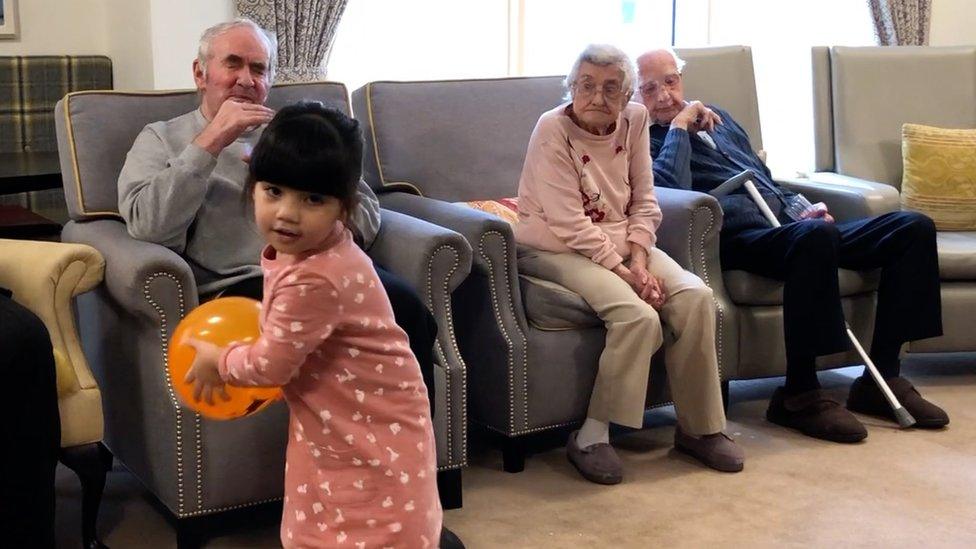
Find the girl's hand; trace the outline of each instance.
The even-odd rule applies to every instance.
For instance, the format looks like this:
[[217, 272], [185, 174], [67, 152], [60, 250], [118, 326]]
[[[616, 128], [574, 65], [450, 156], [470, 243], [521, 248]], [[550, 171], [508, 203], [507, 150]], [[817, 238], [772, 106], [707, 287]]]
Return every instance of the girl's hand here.
[[218, 390], [221, 398], [226, 401], [231, 400], [226, 391], [225, 384], [219, 373], [218, 362], [223, 349], [216, 345], [205, 341], [189, 338], [186, 343], [196, 350], [194, 361], [183, 380], [188, 383], [195, 383], [193, 394], [194, 399], [199, 402], [201, 398], [210, 405], [214, 404], [213, 394]]

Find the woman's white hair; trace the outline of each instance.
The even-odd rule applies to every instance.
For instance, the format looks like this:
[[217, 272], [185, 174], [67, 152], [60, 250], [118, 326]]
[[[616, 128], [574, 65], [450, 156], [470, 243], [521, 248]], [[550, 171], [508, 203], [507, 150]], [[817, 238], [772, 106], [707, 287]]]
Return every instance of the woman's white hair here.
[[599, 66], [615, 66], [623, 72], [623, 79], [621, 89], [629, 92], [633, 90], [636, 82], [636, 74], [633, 64], [627, 54], [618, 48], [608, 44], [590, 44], [580, 53], [566, 77], [564, 83], [568, 93], [572, 94], [572, 87], [579, 75], [579, 71], [583, 61]]
[[241, 17], [215, 25], [205, 30], [201, 36], [198, 49], [198, 62], [203, 75], [206, 76], [207, 64], [211, 57], [211, 48], [213, 40], [217, 37], [235, 28], [250, 28], [259, 36], [263, 38], [267, 46], [269, 56], [267, 72], [269, 85], [274, 81], [277, 58], [277, 40], [274, 34], [266, 30], [250, 19]]

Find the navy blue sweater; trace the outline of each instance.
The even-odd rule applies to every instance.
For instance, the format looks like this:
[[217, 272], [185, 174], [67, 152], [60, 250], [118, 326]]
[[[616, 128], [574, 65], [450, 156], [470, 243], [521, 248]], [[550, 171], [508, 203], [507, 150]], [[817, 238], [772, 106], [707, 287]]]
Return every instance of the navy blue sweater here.
[[[703, 192], [707, 193], [727, 180], [748, 168], [755, 173], [757, 188], [783, 225], [792, 221], [782, 211], [784, 201], [796, 194], [781, 187], [773, 181], [770, 171], [753, 151], [747, 134], [729, 113], [713, 106], [708, 106], [722, 118], [723, 124], [717, 125], [711, 136], [715, 143], [716, 149], [699, 137], [681, 129], [671, 129], [667, 126], [655, 125], [650, 126], [651, 150], [653, 161], [654, 185]], [[723, 234], [731, 234], [748, 228], [769, 227], [768, 222], [742, 187], [735, 192], [719, 199], [723, 212]]]

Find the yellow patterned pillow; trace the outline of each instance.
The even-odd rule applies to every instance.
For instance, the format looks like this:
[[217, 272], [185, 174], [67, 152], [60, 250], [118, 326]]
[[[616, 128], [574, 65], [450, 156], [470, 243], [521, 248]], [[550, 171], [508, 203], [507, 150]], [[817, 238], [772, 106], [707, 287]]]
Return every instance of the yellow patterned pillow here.
[[901, 195], [902, 208], [921, 212], [932, 218], [939, 230], [976, 230], [976, 130], [964, 129], [945, 129], [913, 124], [904, 124], [902, 130], [903, 176]]
[[518, 224], [518, 198], [503, 198], [496, 200], [485, 200], [461, 202], [457, 204], [464, 205], [492, 214], [513, 225]]

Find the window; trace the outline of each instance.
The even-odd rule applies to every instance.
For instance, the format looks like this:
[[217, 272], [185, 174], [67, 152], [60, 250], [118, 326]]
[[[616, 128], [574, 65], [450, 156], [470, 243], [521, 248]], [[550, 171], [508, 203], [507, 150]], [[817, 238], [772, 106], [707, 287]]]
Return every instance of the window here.
[[513, 48], [512, 75], [542, 75], [565, 74], [578, 54], [590, 43], [605, 43], [615, 45], [633, 57], [655, 46], [670, 45], [672, 32], [672, 0], [512, 0], [513, 12], [519, 13], [513, 24], [517, 24]]
[[373, 80], [406, 80], [505, 77], [508, 72], [508, 34], [509, 14], [507, 0], [415, 0], [408, 2], [397, 0], [360, 0], [348, 3], [337, 33], [327, 72], [328, 79], [344, 82], [351, 91]]
[[677, 6], [674, 15], [675, 44], [680, 48], [739, 44], [752, 46], [764, 141], [770, 167], [779, 175], [791, 176], [812, 166], [813, 144], [810, 49], [814, 45], [873, 45], [873, 30], [867, 2], [847, 0], [784, 2], [777, 0], [551, 0], [413, 0], [362, 0], [349, 3], [340, 25], [329, 64], [328, 78], [345, 82], [351, 91], [370, 81], [385, 79], [417, 80], [565, 74], [578, 53], [589, 43], [612, 43], [634, 57], [647, 50], [672, 43], [672, 5]]
[[[764, 146], [768, 153], [768, 164], [777, 175], [793, 177], [798, 172], [807, 172], [813, 165], [813, 126], [811, 60], [811, 47], [819, 45], [840, 45], [861, 46], [874, 45], [873, 28], [867, 2], [846, 0], [823, 0], [800, 2], [785, 2], [774, 0], [713, 0], [711, 4], [708, 45], [751, 45], [753, 54]], [[679, 0], [679, 19], [682, 10]], [[683, 45], [679, 33], [679, 45]]]

